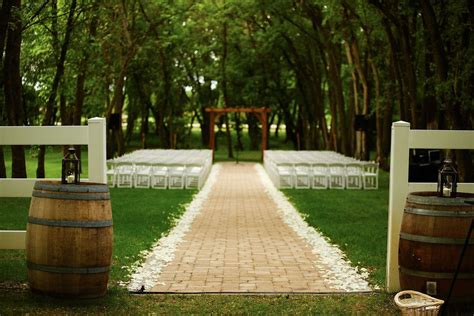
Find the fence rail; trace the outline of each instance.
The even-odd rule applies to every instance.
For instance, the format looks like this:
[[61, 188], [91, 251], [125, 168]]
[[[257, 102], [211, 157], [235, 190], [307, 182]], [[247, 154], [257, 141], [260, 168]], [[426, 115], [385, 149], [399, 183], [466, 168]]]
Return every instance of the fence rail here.
[[[92, 118], [88, 120], [88, 126], [48, 126], [40, 127], [36, 126], [32, 127], [28, 126], [17, 127], [6, 126], [0, 127], [0, 145], [88, 145], [88, 167], [89, 177], [88, 181], [100, 183], [107, 183], [106, 170], [106, 122], [104, 118]], [[0, 179], [0, 197], [30, 197], [33, 190], [34, 183], [39, 179], [31, 178], [26, 179]], [[0, 249], [24, 249], [26, 231], [0, 230]]]
[[[410, 130], [410, 123], [399, 121], [392, 124], [391, 151], [389, 202], [388, 232], [387, 247], [387, 259], [386, 286], [388, 291], [393, 292], [400, 290], [398, 263], [398, 255], [399, 237], [405, 201], [409, 192], [422, 191], [436, 191], [436, 183], [408, 183], [409, 161], [409, 150], [418, 148], [441, 149], [474, 149], [474, 131], [432, 130]], [[458, 191], [474, 193], [474, 183], [459, 183]]]

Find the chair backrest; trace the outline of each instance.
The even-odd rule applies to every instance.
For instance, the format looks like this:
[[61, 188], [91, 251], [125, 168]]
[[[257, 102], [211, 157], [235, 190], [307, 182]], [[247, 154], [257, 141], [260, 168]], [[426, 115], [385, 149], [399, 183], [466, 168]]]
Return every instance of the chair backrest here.
[[307, 171], [311, 170], [311, 164], [306, 162], [297, 162], [299, 163], [295, 163], [294, 166], [295, 169], [301, 171]]
[[186, 167], [186, 173], [191, 173], [195, 174], [200, 173], [204, 170], [203, 166], [199, 164], [187, 164]]
[[184, 172], [186, 169], [185, 165], [180, 163], [172, 163], [167, 166], [170, 173], [184, 173]]
[[278, 163], [277, 165], [277, 169], [279, 170], [283, 170], [287, 171], [292, 172], [293, 170], [294, 165], [290, 163], [286, 163], [287, 162], [283, 163]]
[[346, 172], [349, 174], [360, 174], [362, 173], [363, 165], [359, 163], [350, 163], [346, 164]]
[[376, 174], [376, 175], [378, 174], [379, 164], [380, 163], [372, 162], [367, 162], [363, 164], [363, 172], [365, 173]]
[[340, 174], [345, 172], [345, 165], [341, 163], [331, 163], [329, 164], [328, 164], [330, 172], [330, 173], [335, 174]]
[[116, 169], [119, 171], [129, 171], [134, 169], [134, 164], [131, 162], [121, 162], [116, 165]]
[[139, 164], [135, 164], [135, 169], [139, 171], [149, 171], [147, 172], [151, 171], [151, 165], [148, 163], [137, 163]]
[[167, 166], [160, 164], [156, 164], [152, 166], [152, 172], [155, 173], [160, 173], [158, 174], [166, 173], [168, 169]]
[[328, 169], [328, 164], [324, 163], [314, 163], [313, 162], [312, 167], [313, 172], [315, 172], [323, 174], [327, 174], [329, 170]]

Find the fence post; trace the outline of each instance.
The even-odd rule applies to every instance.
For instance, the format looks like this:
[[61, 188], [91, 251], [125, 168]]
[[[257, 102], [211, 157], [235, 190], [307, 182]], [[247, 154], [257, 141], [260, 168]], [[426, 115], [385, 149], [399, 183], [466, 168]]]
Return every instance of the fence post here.
[[88, 171], [89, 177], [88, 177], [91, 182], [103, 183], [107, 183], [106, 174], [106, 122], [105, 118], [92, 118], [88, 120]]
[[391, 146], [390, 167], [389, 208], [387, 250], [387, 262], [386, 281], [387, 291], [392, 292], [398, 291], [400, 287], [399, 281], [398, 260], [398, 254], [399, 236], [405, 200], [408, 193], [408, 179], [409, 157], [409, 145], [410, 123], [399, 121], [392, 124]]

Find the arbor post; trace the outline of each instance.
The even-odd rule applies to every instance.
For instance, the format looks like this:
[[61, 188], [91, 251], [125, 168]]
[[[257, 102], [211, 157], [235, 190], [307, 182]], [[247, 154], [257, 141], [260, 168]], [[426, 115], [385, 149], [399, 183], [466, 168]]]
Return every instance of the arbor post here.
[[211, 110], [210, 115], [209, 136], [210, 148], [212, 151], [212, 162], [214, 162], [215, 141], [215, 126], [214, 128], [215, 120], [215, 114]]
[[266, 109], [263, 109], [260, 115], [261, 115], [262, 129], [262, 143], [261, 147], [262, 153], [261, 159], [263, 162], [264, 152], [267, 148], [267, 113]]
[[262, 155], [261, 159], [263, 160], [264, 152], [267, 148], [268, 135], [267, 130], [267, 113], [271, 111], [270, 109], [266, 108], [206, 108], [205, 111], [210, 113], [210, 118], [209, 135], [210, 137], [209, 142], [209, 146], [212, 151], [212, 161], [214, 161], [215, 142], [215, 138], [214, 125], [216, 117], [218, 118], [225, 113], [242, 113], [240, 112], [248, 113], [252, 113], [256, 115], [262, 125], [262, 141], [261, 145], [262, 149]]

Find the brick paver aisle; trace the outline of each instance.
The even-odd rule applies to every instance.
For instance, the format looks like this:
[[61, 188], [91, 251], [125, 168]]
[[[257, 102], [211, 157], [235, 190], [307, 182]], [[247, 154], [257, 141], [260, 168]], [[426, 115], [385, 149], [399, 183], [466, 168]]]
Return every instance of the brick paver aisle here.
[[316, 259], [309, 246], [294, 233], [282, 220], [276, 212], [276, 205], [267, 195], [253, 164], [223, 163], [215, 184], [199, 215], [195, 219], [188, 234], [178, 247], [175, 258], [168, 266], [164, 268], [157, 283], [149, 292], [325, 292], [334, 291], [324, 281], [314, 265]]

